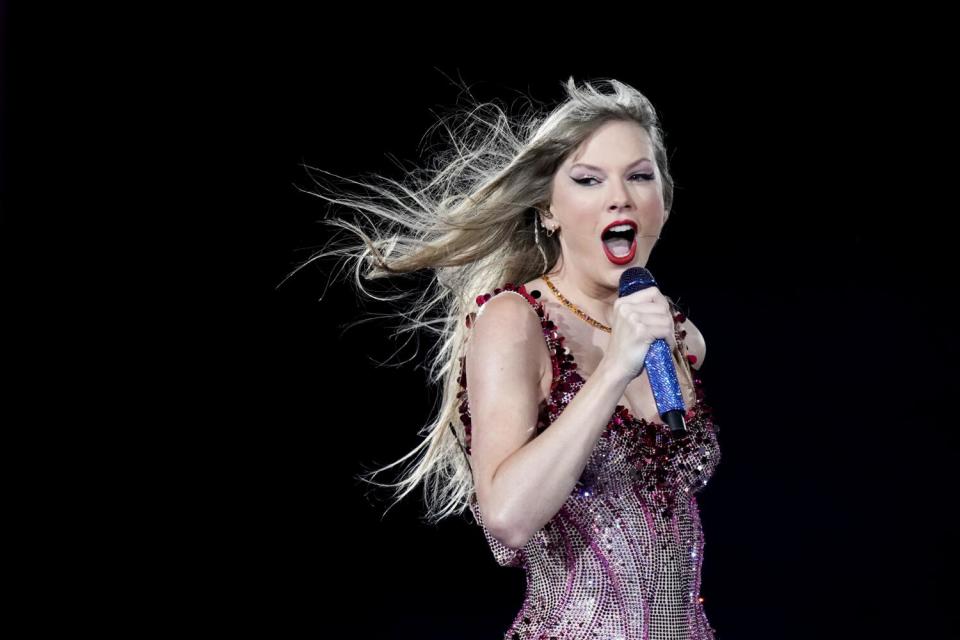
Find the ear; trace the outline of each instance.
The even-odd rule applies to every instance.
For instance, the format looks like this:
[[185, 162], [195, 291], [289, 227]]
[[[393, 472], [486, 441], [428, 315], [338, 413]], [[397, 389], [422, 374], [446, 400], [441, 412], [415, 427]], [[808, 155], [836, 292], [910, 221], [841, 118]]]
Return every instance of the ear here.
[[550, 211], [548, 205], [547, 209], [542, 211], [543, 215], [541, 218], [541, 224], [544, 229], [551, 231], [556, 232], [559, 226], [560, 225], [548, 225], [546, 220], [551, 220], [555, 219], [554, 214]]

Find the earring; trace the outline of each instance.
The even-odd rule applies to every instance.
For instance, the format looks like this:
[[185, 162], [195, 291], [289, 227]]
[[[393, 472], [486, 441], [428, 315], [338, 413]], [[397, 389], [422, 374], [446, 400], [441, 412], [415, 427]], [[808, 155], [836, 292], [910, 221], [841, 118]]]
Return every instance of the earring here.
[[543, 268], [544, 274], [548, 269], [548, 262], [546, 254], [540, 242], [538, 229], [542, 224], [540, 217], [540, 213], [539, 209], [535, 209], [534, 233], [536, 246], [542, 258], [544, 267]]
[[[557, 227], [552, 228], [548, 228], [544, 225], [546, 232], [547, 237], [552, 237], [556, 231]], [[546, 217], [552, 219], [554, 215], [549, 211], [545, 211], [544, 214]], [[538, 218], [539, 220], [539, 215]], [[541, 223], [542, 225], [542, 220]]]

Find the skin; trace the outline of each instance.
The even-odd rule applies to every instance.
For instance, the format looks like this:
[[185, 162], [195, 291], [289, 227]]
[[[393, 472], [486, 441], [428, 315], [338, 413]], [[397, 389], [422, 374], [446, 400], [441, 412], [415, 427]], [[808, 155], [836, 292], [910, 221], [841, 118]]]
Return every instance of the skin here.
[[[611, 334], [593, 327], [567, 309], [540, 277], [526, 284], [527, 288], [540, 290], [543, 302], [567, 339], [581, 374], [587, 379], [604, 361], [608, 352], [630, 361], [627, 342], [648, 342], [662, 336], [672, 348], [676, 347], [672, 315], [668, 301], [655, 286], [619, 301], [619, 275], [629, 267], [646, 265], [667, 218], [664, 204], [661, 173], [654, 159], [654, 147], [646, 130], [635, 122], [613, 121], [601, 126], [561, 164], [553, 178], [549, 212], [553, 216], [540, 218], [547, 229], [555, 229], [563, 253], [548, 274], [563, 296], [593, 318], [614, 329], [613, 340], [620, 342], [611, 349]], [[603, 230], [612, 220], [633, 220], [638, 227], [637, 248], [633, 261], [625, 265], [617, 265], [607, 259], [600, 238]], [[637, 376], [631, 376], [620, 402], [635, 416], [660, 422], [645, 370]], [[702, 337], [688, 318], [682, 327], [687, 330], [686, 345], [696, 353]], [[628, 325], [614, 313], [617, 306], [627, 306], [628, 300], [632, 309], [623, 309], [621, 315], [628, 316], [631, 311], [641, 314], [634, 317], [629, 330], [617, 331], [618, 325]], [[552, 376], [548, 359], [542, 363], [541, 391], [545, 396], [549, 391]], [[631, 362], [619, 362], [618, 369], [640, 370], [636, 359]], [[693, 398], [692, 391], [685, 390], [688, 407]]]
[[[493, 535], [512, 548], [519, 548], [557, 512], [571, 492], [617, 403], [624, 405], [634, 416], [661, 423], [643, 363], [652, 340], [663, 338], [675, 347], [673, 316], [668, 301], [655, 286], [621, 298], [618, 294], [620, 273], [632, 266], [645, 266], [666, 219], [660, 171], [655, 165], [652, 145], [646, 130], [632, 122], [609, 122], [598, 128], [558, 169], [553, 178], [549, 210], [552, 216], [542, 219], [546, 228], [556, 228], [563, 253], [549, 273], [552, 282], [574, 305], [613, 330], [609, 333], [588, 324], [557, 300], [541, 277], [527, 283], [527, 290], [538, 289], [547, 312], [563, 334], [586, 381], [549, 428], [535, 438], [531, 430], [538, 414], [534, 397], [547, 398], [552, 381], [552, 367], [539, 325], [533, 321], [526, 303], [509, 299], [493, 299], [473, 330], [473, 348], [466, 359], [474, 421], [473, 458], [478, 502]], [[627, 265], [616, 265], [607, 259], [600, 238], [605, 225], [622, 218], [637, 222], [639, 238], [635, 258]], [[689, 324], [686, 342], [691, 348], [697, 341]], [[578, 163], [594, 164], [599, 170], [573, 166]], [[688, 408], [695, 398], [685, 395]]]
[[[635, 122], [615, 121], [601, 125], [559, 168], [553, 177], [550, 210], [553, 218], [541, 218], [546, 229], [556, 229], [562, 249], [562, 255], [549, 273], [551, 279], [565, 296], [594, 318], [608, 326], [612, 325], [612, 310], [617, 299], [620, 274], [629, 267], [645, 266], [666, 221], [661, 175], [654, 159], [654, 148], [646, 131]], [[607, 259], [600, 239], [603, 229], [611, 222], [620, 219], [634, 220], [638, 227], [637, 250], [634, 259], [628, 265], [616, 265]], [[592, 165], [601, 170], [583, 168], [579, 163]]]

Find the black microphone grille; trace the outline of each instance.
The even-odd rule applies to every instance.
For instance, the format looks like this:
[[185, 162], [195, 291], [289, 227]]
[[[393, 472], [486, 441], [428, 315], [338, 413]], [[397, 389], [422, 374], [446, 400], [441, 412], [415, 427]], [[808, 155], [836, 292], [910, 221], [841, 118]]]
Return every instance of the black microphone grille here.
[[656, 282], [649, 270], [643, 267], [630, 267], [623, 272], [620, 277], [619, 290], [619, 297], [623, 297], [631, 294], [637, 291], [656, 285]]

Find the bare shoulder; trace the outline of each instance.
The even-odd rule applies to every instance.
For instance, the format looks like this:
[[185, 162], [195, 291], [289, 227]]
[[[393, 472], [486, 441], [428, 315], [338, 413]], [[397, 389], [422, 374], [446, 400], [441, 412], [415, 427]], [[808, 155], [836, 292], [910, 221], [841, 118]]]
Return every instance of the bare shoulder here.
[[549, 355], [543, 336], [539, 316], [527, 300], [508, 291], [497, 294], [482, 305], [473, 322], [466, 355], [466, 378], [469, 383], [469, 400], [472, 425], [472, 463], [477, 499], [483, 519], [498, 538], [501, 529], [499, 514], [502, 505], [493, 491], [493, 479], [500, 464], [536, 436], [540, 401], [543, 359], [549, 363]]
[[[474, 353], [478, 350], [483, 350], [489, 355], [495, 354], [501, 357], [499, 361], [520, 359], [525, 369], [535, 366], [540, 380], [549, 368], [549, 356], [543, 336], [539, 317], [529, 302], [519, 292], [503, 291], [483, 304], [476, 315], [471, 331], [472, 335], [468, 350]], [[498, 357], [482, 358], [492, 364], [497, 362]], [[481, 359], [474, 356], [474, 361]]]
[[513, 334], [533, 332], [534, 330], [539, 333], [540, 327], [538, 316], [528, 301], [518, 292], [506, 290], [494, 296], [483, 304], [478, 311], [473, 324], [473, 332], [488, 333], [512, 329]]
[[696, 356], [696, 362], [690, 366], [694, 369], [699, 370], [702, 366], [705, 356], [706, 347], [704, 335], [688, 316], [680, 326], [687, 332], [684, 340], [688, 353]]

